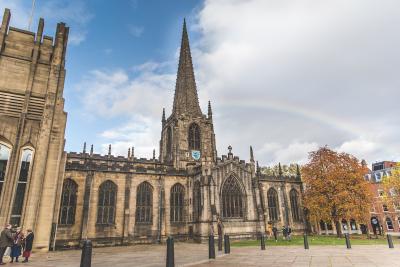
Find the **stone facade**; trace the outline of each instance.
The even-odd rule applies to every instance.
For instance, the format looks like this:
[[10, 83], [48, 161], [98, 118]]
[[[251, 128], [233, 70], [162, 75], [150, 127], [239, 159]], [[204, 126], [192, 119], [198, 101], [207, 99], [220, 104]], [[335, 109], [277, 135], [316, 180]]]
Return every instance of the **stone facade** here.
[[[6, 176], [2, 185], [0, 218], [3, 223], [14, 219], [11, 209], [17, 185], [27, 180], [26, 191], [19, 223], [25, 228], [32, 227], [36, 234], [34, 246], [38, 248], [61, 248], [78, 246], [82, 240], [90, 238], [96, 246], [138, 243], [163, 242], [169, 235], [181, 240], [203, 241], [211, 232], [217, 235], [228, 234], [233, 238], [254, 238], [261, 233], [271, 230], [272, 224], [279, 228], [289, 224], [295, 232], [304, 229], [301, 198], [302, 188], [300, 173], [295, 176], [268, 176], [261, 173], [250, 146], [250, 162], [245, 162], [234, 155], [230, 146], [227, 155], [217, 156], [216, 144], [211, 105], [209, 101], [207, 115], [203, 114], [199, 104], [186, 24], [184, 23], [175, 93], [172, 113], [167, 118], [163, 109], [161, 124], [160, 155], [151, 159], [136, 158], [133, 147], [129, 149], [127, 157], [112, 155], [111, 146], [107, 155], [94, 154], [93, 146], [87, 150], [85, 144], [82, 153], [63, 153], [66, 115], [63, 109], [63, 83], [65, 75], [64, 64], [68, 28], [62, 23], [58, 25], [54, 43], [51, 37], [42, 36], [43, 20], [36, 34], [8, 27], [10, 14], [7, 9], [0, 32], [1, 55], [0, 60], [0, 96], [9, 102], [0, 102], [1, 123], [0, 134], [3, 154], [0, 169]], [[27, 172], [19, 172], [21, 157], [25, 148], [30, 148], [32, 164], [23, 161]]]
[[[250, 162], [246, 162], [233, 155], [231, 146], [227, 155], [217, 157], [211, 105], [209, 101], [207, 116], [203, 114], [199, 105], [187, 30], [184, 23], [175, 93], [172, 114], [167, 118], [163, 109], [161, 122], [162, 126], [159, 157], [151, 159], [137, 158], [134, 154], [134, 148], [129, 149], [128, 157], [116, 157], [112, 155], [110, 146], [108, 155], [93, 154], [93, 148], [86, 152], [86, 144], [83, 153], [68, 153], [64, 178], [69, 183], [73, 180], [76, 203], [76, 210], [72, 212], [74, 218], [69, 223], [65, 223], [69, 199], [60, 207], [65, 211], [62, 223], [57, 226], [56, 247], [66, 247], [77, 246], [83, 239], [90, 238], [96, 246], [135, 243], [163, 242], [168, 236], [173, 236], [177, 239], [201, 241], [207, 238], [210, 233], [217, 235], [228, 234], [233, 238], [253, 238], [271, 228], [272, 223], [280, 229], [285, 225], [290, 225], [295, 232], [302, 231], [304, 225], [301, 200], [302, 184], [299, 173], [295, 176], [267, 176], [262, 174], [254, 159], [253, 152], [250, 147]], [[115, 186], [115, 200], [110, 201], [115, 206], [113, 218], [107, 223], [98, 218], [103, 216], [102, 198], [99, 188], [110, 180]], [[276, 202], [272, 208], [269, 207], [269, 195], [271, 191], [276, 192]], [[147, 191], [145, 201], [141, 201], [144, 187]], [[177, 202], [175, 193], [177, 187], [181, 189]], [[292, 199], [291, 193], [295, 193], [296, 200]]]
[[37, 33], [17, 29], [9, 26], [11, 13], [7, 8], [4, 13], [0, 30], [0, 203], [0, 224], [4, 225], [7, 221], [22, 226], [26, 229], [31, 227], [35, 233], [35, 248], [48, 249], [50, 242], [51, 232], [57, 222], [58, 217], [57, 208], [54, 204], [60, 194], [65, 159], [64, 146], [64, 137], [67, 115], [64, 111], [63, 89], [65, 74], [64, 68], [68, 29], [63, 23], [58, 23], [55, 38], [43, 35], [44, 21], [40, 18]]

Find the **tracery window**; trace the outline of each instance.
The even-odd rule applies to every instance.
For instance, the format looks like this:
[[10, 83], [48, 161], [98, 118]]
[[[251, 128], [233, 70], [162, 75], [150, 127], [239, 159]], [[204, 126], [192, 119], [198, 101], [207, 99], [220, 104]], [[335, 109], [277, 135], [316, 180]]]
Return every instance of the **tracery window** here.
[[244, 218], [244, 209], [243, 196], [242, 191], [237, 180], [233, 176], [229, 176], [225, 182], [222, 189], [222, 214], [224, 218]]
[[271, 221], [277, 221], [278, 219], [278, 211], [279, 207], [278, 200], [278, 196], [277, 192], [274, 188], [270, 188], [267, 193], [268, 202], [268, 206], [269, 218]]
[[136, 202], [136, 222], [139, 223], [144, 223], [142, 224], [151, 223], [152, 221], [152, 217], [153, 199], [152, 201], [153, 193], [153, 189], [151, 185], [147, 182], [144, 182], [139, 185], [137, 189]]
[[201, 190], [200, 183], [201, 182], [197, 181], [194, 183], [193, 196], [193, 220], [196, 221], [200, 220], [201, 210]]
[[19, 173], [16, 190], [13, 204], [11, 218], [10, 223], [13, 225], [20, 225], [25, 195], [27, 185], [28, 181], [28, 177], [30, 173], [30, 167], [32, 160], [33, 154], [33, 150], [30, 148], [24, 148], [22, 151], [21, 161], [20, 166]]
[[200, 150], [201, 145], [200, 144], [200, 130], [199, 126], [195, 123], [192, 123], [189, 128], [189, 134], [188, 138], [189, 144], [189, 150]]
[[107, 180], [101, 184], [99, 188], [98, 207], [97, 220], [97, 224], [114, 224], [115, 222], [116, 199], [117, 190], [117, 186], [111, 181]]
[[11, 150], [9, 147], [1, 143], [0, 144], [0, 196], [1, 196], [3, 185], [5, 181], [5, 177], [7, 168], [8, 161], [10, 156]]
[[170, 221], [173, 222], [183, 222], [184, 220], [184, 188], [181, 184], [177, 183], [171, 188], [170, 199]]
[[70, 179], [65, 179], [63, 186], [63, 189], [61, 203], [60, 214], [59, 223], [62, 225], [71, 225], [75, 223], [75, 216], [77, 197], [77, 190], [78, 186], [74, 180]]
[[300, 221], [299, 203], [299, 195], [297, 191], [298, 190], [292, 189], [290, 192], [290, 202], [291, 206], [292, 216], [293, 221]]

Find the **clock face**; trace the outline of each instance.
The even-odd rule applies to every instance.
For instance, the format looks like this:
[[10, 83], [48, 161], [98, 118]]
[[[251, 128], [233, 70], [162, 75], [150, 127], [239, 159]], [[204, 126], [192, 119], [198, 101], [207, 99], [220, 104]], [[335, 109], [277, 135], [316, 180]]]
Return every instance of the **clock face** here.
[[197, 150], [192, 150], [191, 153], [193, 159], [198, 160], [199, 160], [201, 156], [201, 152]]

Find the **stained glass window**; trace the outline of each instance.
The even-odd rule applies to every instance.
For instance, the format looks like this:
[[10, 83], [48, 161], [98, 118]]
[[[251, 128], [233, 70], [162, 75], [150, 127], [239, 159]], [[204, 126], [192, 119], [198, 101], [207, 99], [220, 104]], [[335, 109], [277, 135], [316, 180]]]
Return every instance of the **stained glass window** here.
[[62, 225], [71, 225], [75, 223], [75, 215], [77, 199], [77, 192], [78, 186], [75, 181], [72, 181], [74, 180], [67, 178], [69, 179], [65, 179], [63, 186], [62, 198], [61, 201], [60, 216], [59, 223]]
[[32, 160], [33, 154], [33, 150], [29, 148], [24, 148], [22, 151], [21, 161], [20, 166], [19, 173], [16, 190], [12, 209], [11, 220], [11, 224], [16, 225], [20, 225], [25, 195], [27, 185], [28, 181], [28, 177], [30, 172], [30, 167]]
[[225, 182], [223, 186], [222, 193], [222, 214], [224, 218], [244, 218], [244, 210], [243, 195], [239, 185], [237, 181], [234, 177], [230, 176]]
[[278, 216], [278, 211], [279, 207], [278, 200], [278, 196], [277, 192], [274, 188], [270, 188], [267, 193], [268, 203], [268, 207], [269, 217], [270, 221], [276, 221], [279, 219]]
[[97, 224], [114, 224], [115, 222], [116, 199], [117, 190], [117, 186], [113, 182], [108, 180], [102, 183], [99, 188], [98, 209], [97, 220]]
[[184, 187], [180, 184], [176, 184], [171, 188], [170, 199], [170, 218], [171, 222], [183, 222], [184, 220]]
[[5, 177], [7, 168], [7, 166], [11, 151], [11, 149], [3, 144], [0, 143], [0, 196], [1, 196], [3, 185], [5, 181]]
[[189, 142], [189, 150], [200, 150], [201, 147], [200, 142], [200, 130], [199, 126], [195, 123], [192, 123], [189, 128], [189, 134], [188, 138]]
[[291, 206], [292, 216], [293, 221], [300, 221], [299, 204], [299, 196], [298, 192], [294, 189], [293, 188], [290, 192], [290, 202]]
[[144, 223], [142, 224], [151, 223], [152, 221], [152, 213], [153, 203], [152, 199], [153, 195], [153, 190], [151, 185], [147, 182], [144, 182], [139, 185], [137, 189], [136, 202], [136, 222], [139, 223]]

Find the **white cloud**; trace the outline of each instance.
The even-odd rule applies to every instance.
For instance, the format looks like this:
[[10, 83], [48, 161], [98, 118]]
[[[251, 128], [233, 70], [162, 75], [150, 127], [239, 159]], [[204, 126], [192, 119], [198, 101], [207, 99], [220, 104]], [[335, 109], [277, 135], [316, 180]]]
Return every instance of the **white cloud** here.
[[215, 119], [218, 144], [225, 148], [229, 142], [242, 157], [247, 157], [248, 143], [252, 143], [261, 163], [303, 161], [307, 158], [307, 151], [325, 145], [350, 152], [361, 158], [365, 158], [370, 162], [379, 159], [399, 159], [400, 143], [395, 139], [400, 133], [400, 118], [394, 114], [400, 114], [399, 97], [400, 77], [397, 72], [400, 67], [400, 37], [395, 33], [400, 31], [400, 3], [396, 1], [357, 0], [351, 1], [338, 0], [314, 2], [310, 0], [297, 2], [285, 0], [281, 1], [263, 0], [207, 0], [198, 15], [198, 28], [202, 37], [195, 47], [199, 53], [195, 60], [198, 66], [196, 70], [201, 98], [209, 98], [213, 100], [214, 113], [220, 118]]
[[[277, 163], [306, 162], [309, 151], [327, 145], [332, 148], [351, 153], [370, 162], [377, 160], [400, 160], [400, 117], [399, 92], [400, 82], [400, 54], [398, 50], [400, 43], [400, 2], [392, 0], [353, 0], [307, 1], [237, 0], [207, 0], [197, 14], [197, 24], [192, 27], [200, 32], [201, 38], [191, 44], [201, 105], [206, 112], [207, 99], [212, 101], [218, 151], [220, 155], [226, 153], [228, 144], [233, 146], [233, 152], [244, 159], [248, 159], [249, 145], [253, 145], [256, 158], [261, 165]], [[118, 127], [103, 132], [102, 136], [125, 151], [132, 142], [149, 157], [154, 146], [158, 147], [161, 108], [167, 104], [167, 114], [171, 109], [176, 71], [176, 54], [172, 62], [147, 62], [130, 70], [99, 70], [91, 72], [79, 86], [85, 90], [84, 101], [88, 110], [101, 116], [112, 117], [131, 116]], [[143, 128], [134, 128], [143, 123]]]

